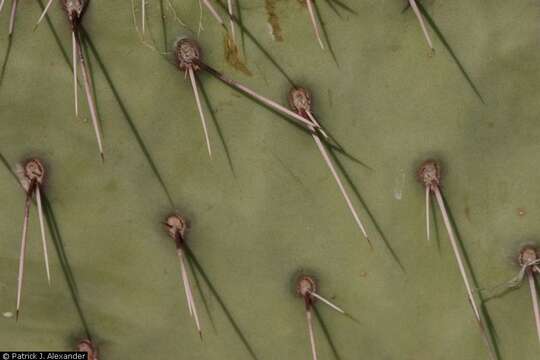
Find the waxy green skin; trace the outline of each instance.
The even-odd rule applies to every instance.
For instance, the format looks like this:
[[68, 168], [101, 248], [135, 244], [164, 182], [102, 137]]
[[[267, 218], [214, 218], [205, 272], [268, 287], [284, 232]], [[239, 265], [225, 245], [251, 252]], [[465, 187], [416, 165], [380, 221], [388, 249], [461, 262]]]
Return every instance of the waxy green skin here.
[[[321, 307], [321, 315], [343, 359], [486, 359], [486, 350], [471, 315], [441, 220], [437, 218], [440, 255], [433, 226], [431, 244], [425, 240], [424, 193], [414, 177], [417, 165], [426, 158], [439, 158], [444, 168], [443, 191], [481, 287], [495, 286], [516, 275], [513, 259], [521, 243], [539, 236], [540, 224], [538, 93], [540, 10], [535, 2], [423, 1], [426, 7], [455, 49], [485, 98], [486, 106], [478, 101], [435, 35], [436, 54], [431, 58], [414, 13], [401, 14], [402, 1], [367, 0], [354, 4], [359, 15], [340, 20], [319, 0], [340, 64], [339, 69], [315, 41], [305, 9], [295, 2], [278, 2], [277, 7], [285, 40], [275, 44], [269, 35], [263, 4], [243, 7], [244, 23], [299, 83], [313, 91], [313, 108], [323, 126], [374, 170], [370, 171], [344, 159], [343, 163], [408, 272], [404, 276], [385, 249], [360, 204], [355, 203], [366, 222], [376, 250], [369, 252], [310, 136], [201, 73], [232, 156], [235, 172], [233, 177], [212, 123], [209, 128], [216, 154], [209, 161], [189, 84], [178, 70], [139, 42], [134, 30], [128, 2], [92, 1], [83, 22], [180, 211], [193, 221], [189, 244], [260, 359], [310, 359], [302, 304], [291, 290], [289, 280], [300, 265], [313, 270], [327, 295], [360, 320], [361, 326]], [[176, 255], [159, 222], [172, 210], [132, 135], [94, 57], [90, 55], [107, 153], [106, 163], [99, 163], [91, 124], [73, 117], [71, 75], [46, 24], [31, 32], [41, 10], [34, 1], [20, 1], [10, 61], [0, 91], [0, 152], [13, 164], [34, 155], [46, 160], [49, 172], [47, 194], [57, 216], [77, 284], [81, 303], [103, 358], [118, 359], [130, 352], [145, 360], [160, 356], [198, 360], [251, 359], [217, 304], [205, 287], [217, 334], [201, 306], [201, 319], [207, 330], [202, 345], [185, 308]], [[9, 173], [0, 170], [0, 348], [69, 350], [84, 335], [54, 251], [51, 245], [52, 288], [47, 287], [39, 241], [29, 241], [23, 311], [19, 324], [1, 314], [14, 311], [17, 264], [24, 195]], [[486, 305], [497, 331], [502, 359], [535, 359], [538, 351], [528, 289], [524, 287]], [[247, 45], [249, 66], [255, 76], [247, 78], [224, 63], [222, 29], [207, 13], [199, 40], [207, 63], [286, 106], [289, 86], [254, 46]], [[69, 24], [60, 5], [51, 6], [50, 16], [66, 49], [70, 46]], [[199, 11], [197, 1], [175, 1], [177, 12], [191, 28], [197, 30]], [[149, 23], [158, 45], [163, 48], [158, 0], [149, 5]], [[169, 46], [186, 31], [166, 13]], [[332, 359], [332, 353], [321, 331], [317, 334], [320, 359]], [[36, 213], [32, 213], [29, 239], [40, 239]], [[0, 32], [0, 57], [7, 43], [7, 34]], [[2, 14], [0, 27], [7, 29], [8, 16]], [[89, 120], [85, 104], [81, 100], [81, 113]]]

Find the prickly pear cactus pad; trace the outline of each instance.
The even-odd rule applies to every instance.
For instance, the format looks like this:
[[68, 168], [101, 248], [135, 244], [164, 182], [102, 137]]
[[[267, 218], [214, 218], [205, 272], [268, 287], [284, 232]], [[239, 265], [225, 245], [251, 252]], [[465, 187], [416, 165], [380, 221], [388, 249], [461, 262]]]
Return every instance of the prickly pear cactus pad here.
[[[308, 3], [294, 0], [239, 0], [239, 14], [246, 33], [236, 24], [236, 49], [224, 30], [231, 27], [223, 6], [209, 0], [225, 22], [221, 26], [202, 1], [192, 0], [146, 0], [144, 35], [140, 1], [90, 1], [78, 28], [87, 73], [78, 65], [78, 117], [75, 113], [72, 65], [72, 30], [61, 1], [54, 1], [43, 21], [32, 31], [47, 1], [18, 1], [12, 36], [8, 35], [12, 1], [7, 0], [0, 14], [0, 341], [0, 350], [73, 350], [82, 339], [91, 339], [99, 348], [99, 359], [312, 359], [304, 299], [295, 291], [300, 270], [316, 279], [318, 293], [347, 312], [348, 317], [313, 299], [313, 330], [319, 359], [427, 360], [432, 359], [489, 359], [490, 354], [473, 314], [439, 208], [433, 197], [430, 241], [426, 239], [425, 189], [415, 176], [422, 161], [435, 158], [441, 166], [440, 190], [475, 279], [473, 296], [481, 299], [498, 359], [537, 359], [539, 348], [529, 286], [491, 296], [518, 273], [520, 245], [540, 239], [540, 86], [540, 2], [531, 0], [519, 1], [415, 0], [435, 50], [431, 52], [415, 12], [404, 0], [316, 1], [323, 51], [312, 26]], [[220, 81], [210, 70], [180, 71], [175, 62], [175, 41], [185, 36], [198, 42], [204, 64], [287, 108], [291, 84], [268, 56], [284, 70], [292, 82], [311, 91], [311, 112], [330, 138], [289, 116], [289, 121]], [[31, 198], [20, 314], [15, 320], [22, 229], [26, 196], [16, 177], [18, 165], [31, 158], [41, 159], [48, 173], [41, 187], [52, 284], [47, 283], [36, 197]], [[373, 245], [371, 249], [351, 213], [312, 136], [312, 130], [332, 150], [329, 154]], [[202, 342], [190, 312], [178, 255], [183, 257], [202, 331]], [[178, 236], [163, 224], [172, 213], [189, 220], [189, 229]], [[105, 160], [100, 159], [88, 97], [94, 97]], [[212, 152], [210, 159], [192, 84], [197, 84]], [[92, 86], [85, 90], [83, 75], [87, 75]]]

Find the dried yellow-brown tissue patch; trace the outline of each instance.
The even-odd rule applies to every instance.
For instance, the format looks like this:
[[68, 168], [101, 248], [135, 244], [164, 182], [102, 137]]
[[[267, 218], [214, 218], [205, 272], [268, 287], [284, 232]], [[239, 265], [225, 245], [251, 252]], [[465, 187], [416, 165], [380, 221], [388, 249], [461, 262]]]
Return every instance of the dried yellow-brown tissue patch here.
[[271, 27], [272, 34], [275, 40], [280, 42], [283, 41], [283, 36], [278, 15], [276, 13], [276, 0], [265, 0], [265, 8], [268, 15], [268, 22]]
[[251, 72], [242, 58], [239, 48], [232, 38], [228, 32], [224, 37], [224, 46], [225, 58], [227, 62], [236, 69], [249, 76], [253, 76]]

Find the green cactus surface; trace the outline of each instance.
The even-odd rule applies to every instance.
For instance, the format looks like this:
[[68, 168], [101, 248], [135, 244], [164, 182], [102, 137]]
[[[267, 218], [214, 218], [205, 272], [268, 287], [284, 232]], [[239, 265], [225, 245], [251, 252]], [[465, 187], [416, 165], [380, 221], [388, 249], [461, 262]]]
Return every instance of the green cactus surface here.
[[[54, 1], [44, 21], [33, 31], [46, 0], [19, 1], [13, 35], [7, 35], [12, 1], [7, 0], [0, 16], [0, 155], [0, 264], [0, 350], [72, 351], [78, 340], [89, 337], [98, 345], [101, 359], [271, 360], [276, 359], [312, 359], [303, 300], [295, 293], [295, 277], [301, 270], [316, 277], [319, 293], [348, 312], [348, 318], [317, 302], [314, 327], [319, 359], [428, 360], [489, 359], [489, 354], [469, 304], [439, 209], [433, 206], [432, 239], [426, 239], [424, 187], [415, 176], [421, 162], [432, 157], [441, 162], [441, 189], [476, 280], [475, 293], [483, 302], [499, 359], [538, 359], [539, 348], [528, 285], [492, 298], [493, 288], [513, 278], [520, 271], [516, 262], [521, 244], [540, 240], [540, 42], [540, 2], [533, 0], [419, 1], [436, 52], [431, 53], [414, 12], [401, 0], [328, 0], [315, 3], [330, 45], [323, 51], [317, 42], [305, 2], [294, 0], [239, 0], [242, 29], [236, 24], [237, 49], [226, 47], [226, 32], [198, 0], [146, 0], [145, 34], [141, 32], [141, 1], [90, 1], [80, 27], [102, 129], [105, 161], [101, 161], [82, 82], [79, 76], [79, 116], [75, 117], [71, 60], [71, 29], [60, 1]], [[291, 81], [312, 91], [314, 114], [333, 139], [332, 157], [373, 244], [373, 250], [357, 227], [334, 180], [309, 132], [202, 71], [197, 72], [213, 155], [210, 159], [189, 78], [174, 65], [174, 42], [181, 37], [195, 38], [201, 47], [204, 63], [288, 108], [289, 79], [274, 65], [279, 64]], [[33, 156], [44, 160], [48, 179], [43, 187], [52, 282], [47, 284], [37, 211], [31, 206], [21, 314], [15, 321], [17, 278], [25, 195], [15, 176], [18, 164]], [[175, 211], [191, 222], [185, 240], [190, 254], [188, 268], [203, 332], [202, 342], [187, 308], [175, 245], [162, 223]], [[225, 22], [230, 27], [225, 11], [212, 0]]]

